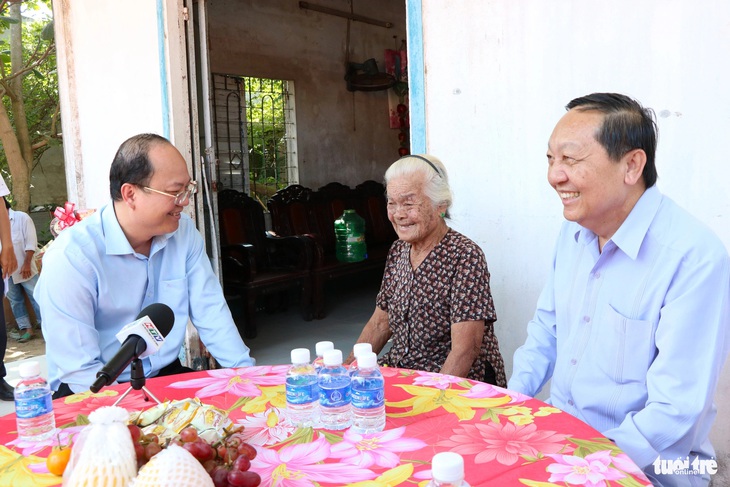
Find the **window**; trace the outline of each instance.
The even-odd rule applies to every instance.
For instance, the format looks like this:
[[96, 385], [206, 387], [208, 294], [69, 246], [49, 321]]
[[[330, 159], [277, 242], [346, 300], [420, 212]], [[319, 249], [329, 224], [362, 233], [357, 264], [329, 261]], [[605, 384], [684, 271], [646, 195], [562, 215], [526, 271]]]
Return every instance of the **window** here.
[[218, 156], [217, 175], [220, 186], [244, 191], [260, 201], [265, 208], [269, 198], [279, 189], [298, 182], [293, 81], [223, 75], [217, 74], [213, 76], [215, 98], [214, 117], [216, 152]]

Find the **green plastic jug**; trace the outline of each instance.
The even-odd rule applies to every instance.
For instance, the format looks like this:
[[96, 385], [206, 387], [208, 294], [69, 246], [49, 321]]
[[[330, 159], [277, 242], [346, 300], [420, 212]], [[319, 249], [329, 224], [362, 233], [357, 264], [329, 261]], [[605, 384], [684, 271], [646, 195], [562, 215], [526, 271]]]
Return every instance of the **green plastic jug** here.
[[367, 255], [367, 250], [365, 238], [365, 222], [363, 218], [358, 215], [354, 209], [346, 209], [342, 215], [334, 222], [334, 227], [336, 238], [336, 258], [342, 262], [357, 262], [366, 259]]

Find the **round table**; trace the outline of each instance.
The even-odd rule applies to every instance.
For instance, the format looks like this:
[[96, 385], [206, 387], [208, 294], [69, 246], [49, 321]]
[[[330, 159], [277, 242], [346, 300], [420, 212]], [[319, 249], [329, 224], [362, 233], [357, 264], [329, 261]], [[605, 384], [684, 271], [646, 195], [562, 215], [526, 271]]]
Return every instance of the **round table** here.
[[[284, 383], [287, 365], [201, 371], [181, 375], [147, 379], [146, 387], [161, 401], [198, 397], [201, 402], [223, 409], [235, 423], [245, 426], [246, 440], [257, 448], [258, 454], [250, 467], [262, 476], [262, 486], [423, 486], [430, 478], [430, 460], [436, 452], [455, 451], [464, 457], [467, 481], [473, 486], [523, 486], [538, 487], [575, 485], [646, 486], [652, 485], [635, 464], [614, 444], [588, 425], [570, 415], [539, 400], [487, 384], [453, 376], [394, 368], [384, 368], [387, 422], [384, 432], [363, 436], [352, 432], [292, 427], [285, 418], [285, 396]], [[106, 388], [98, 393], [84, 392], [54, 401], [57, 426], [61, 428], [57, 437], [40, 444], [23, 444], [17, 439], [14, 413], [0, 418], [0, 457], [0, 484], [4, 486], [60, 486], [60, 478], [46, 472], [45, 459], [53, 443], [59, 440], [64, 444], [86, 426], [89, 413], [101, 406], [112, 405], [130, 385], [121, 384]], [[146, 401], [142, 391], [132, 391], [119, 405], [130, 411], [141, 411], [155, 404]]]

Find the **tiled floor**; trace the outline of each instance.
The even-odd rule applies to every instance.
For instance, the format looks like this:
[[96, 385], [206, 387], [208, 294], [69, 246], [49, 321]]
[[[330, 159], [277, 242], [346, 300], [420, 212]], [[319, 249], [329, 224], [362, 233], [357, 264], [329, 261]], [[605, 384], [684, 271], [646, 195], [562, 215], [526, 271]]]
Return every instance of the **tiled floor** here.
[[[334, 341], [335, 347], [342, 350], [344, 357], [349, 354], [364, 325], [374, 309], [379, 282], [376, 277], [359, 283], [336, 281], [327, 291], [327, 315], [324, 319], [307, 322], [302, 320], [296, 303], [292, 303], [288, 310], [269, 314], [262, 312], [257, 313], [258, 335], [255, 339], [245, 339], [258, 365], [289, 364], [291, 349], [301, 347], [310, 349], [313, 356], [315, 343], [324, 340]], [[6, 379], [13, 386], [18, 380], [18, 366], [22, 361], [6, 362], [8, 375]], [[0, 416], [14, 411], [14, 403], [0, 401]], [[28, 359], [41, 361], [43, 373], [47, 374], [45, 367], [45, 356]]]
[[289, 310], [269, 315], [263, 312], [257, 313], [258, 325], [258, 336], [254, 339], [245, 339], [246, 344], [251, 348], [251, 354], [257, 361], [257, 365], [268, 365], [289, 363], [291, 348], [309, 348], [313, 357], [316, 342], [324, 340], [334, 341], [335, 347], [342, 350], [344, 357], [349, 354], [364, 325], [371, 315], [375, 306], [375, 298], [379, 285], [379, 281], [373, 280], [357, 283], [346, 283], [341, 280], [331, 283], [337, 285], [328, 290], [327, 315], [323, 320], [303, 321], [295, 304]]

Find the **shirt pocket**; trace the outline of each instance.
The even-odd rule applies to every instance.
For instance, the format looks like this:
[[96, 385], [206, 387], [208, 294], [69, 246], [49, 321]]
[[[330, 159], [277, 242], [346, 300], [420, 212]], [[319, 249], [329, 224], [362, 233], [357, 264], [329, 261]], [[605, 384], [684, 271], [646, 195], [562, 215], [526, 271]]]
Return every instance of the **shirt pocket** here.
[[602, 318], [597, 322], [592, 342], [591, 352], [594, 364], [617, 384], [638, 383], [645, 383], [648, 370], [655, 355], [655, 346], [654, 327], [652, 321], [631, 319], [618, 312], [609, 304], [604, 311]]
[[[19, 248], [23, 253], [25, 250], [25, 240], [23, 235], [19, 233], [14, 233], [16, 234], [12, 234], [12, 238], [11, 238], [13, 245], [14, 249], [18, 250]], [[22, 266], [22, 263], [18, 263], [21, 264]]]
[[173, 311], [176, 316], [176, 322], [180, 318], [184, 318], [186, 323], [189, 309], [189, 298], [187, 277], [168, 280], [162, 280], [160, 284], [158, 301], [169, 306]]

